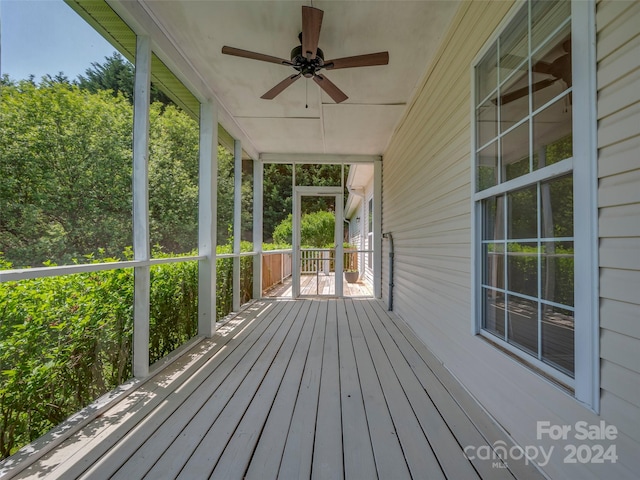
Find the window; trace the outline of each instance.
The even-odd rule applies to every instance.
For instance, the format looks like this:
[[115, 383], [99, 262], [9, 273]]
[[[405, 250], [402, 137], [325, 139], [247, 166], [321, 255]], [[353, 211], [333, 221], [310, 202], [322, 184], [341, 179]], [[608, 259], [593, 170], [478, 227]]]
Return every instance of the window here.
[[[474, 88], [474, 143], [475, 307], [474, 321], [478, 332], [574, 389], [578, 370], [576, 336], [578, 317], [577, 296], [588, 298], [589, 292], [575, 289], [579, 240], [574, 232], [583, 229], [590, 217], [590, 210], [578, 201], [581, 190], [589, 192], [592, 185], [573, 185], [592, 161], [588, 152], [579, 157], [576, 144], [590, 134], [591, 124], [577, 117], [574, 108], [581, 100], [587, 105], [594, 105], [583, 86], [577, 87], [576, 62], [572, 57], [573, 44], [577, 41], [586, 42], [588, 28], [575, 40], [576, 27], [572, 23], [572, 11], [578, 6], [566, 1], [529, 1], [516, 13], [482, 53], [473, 68]], [[581, 325], [592, 326], [588, 317]]]

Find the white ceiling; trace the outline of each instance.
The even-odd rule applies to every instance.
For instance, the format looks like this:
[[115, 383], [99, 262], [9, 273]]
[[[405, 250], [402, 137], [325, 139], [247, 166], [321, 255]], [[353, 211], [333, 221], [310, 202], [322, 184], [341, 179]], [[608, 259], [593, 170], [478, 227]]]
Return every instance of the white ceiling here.
[[256, 151], [262, 153], [305, 154], [356, 154], [381, 155], [417, 86], [427, 69], [458, 6], [458, 1], [404, 0], [372, 1], [314, 1], [313, 6], [324, 11], [319, 47], [325, 52], [325, 60], [388, 50], [390, 57], [389, 65], [326, 71], [326, 76], [349, 96], [345, 102], [336, 105], [311, 79], [300, 79], [273, 100], [263, 100], [259, 97], [294, 71], [291, 67], [220, 54], [224, 45], [289, 59], [290, 50], [299, 44], [298, 35], [301, 29], [301, 6], [311, 2], [292, 1], [165, 1], [141, 0], [143, 7], [218, 99]]

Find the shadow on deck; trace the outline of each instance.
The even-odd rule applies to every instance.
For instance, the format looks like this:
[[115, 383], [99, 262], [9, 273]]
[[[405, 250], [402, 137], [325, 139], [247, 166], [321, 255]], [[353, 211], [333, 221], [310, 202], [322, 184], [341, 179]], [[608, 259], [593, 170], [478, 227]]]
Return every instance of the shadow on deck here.
[[463, 452], [465, 446], [481, 447], [502, 440], [508, 446], [512, 443], [401, 320], [386, 311], [379, 301], [368, 299], [333, 299], [329, 300], [257, 301], [222, 326], [213, 338], [202, 340], [46, 455], [17, 474], [15, 478], [93, 478], [276, 479], [338, 478], [359, 479], [474, 479], [542, 478], [533, 466], [517, 461], [467, 459]]

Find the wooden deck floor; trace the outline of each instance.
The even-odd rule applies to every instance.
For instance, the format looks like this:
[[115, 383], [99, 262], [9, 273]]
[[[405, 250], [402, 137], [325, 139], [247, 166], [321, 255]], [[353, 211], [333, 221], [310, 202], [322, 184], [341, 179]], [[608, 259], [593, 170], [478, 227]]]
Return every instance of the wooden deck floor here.
[[[302, 274], [300, 282], [300, 292], [301, 296], [335, 296], [335, 274], [332, 273], [327, 275], [323, 274], [316, 275]], [[373, 294], [371, 289], [365, 282], [361, 281], [354, 283], [343, 281], [343, 297], [372, 297]], [[270, 288], [264, 295], [270, 298], [291, 298], [292, 294], [292, 278], [289, 277], [281, 283]]]
[[157, 479], [162, 478], [205, 479], [323, 479], [467, 479], [540, 478], [536, 470], [523, 462], [509, 461], [508, 469], [492, 460], [468, 460], [462, 452], [465, 445], [479, 446], [509, 440], [413, 334], [376, 299], [335, 299], [331, 300], [257, 301], [223, 326], [212, 339], [203, 340], [50, 453], [20, 473], [17, 478]]

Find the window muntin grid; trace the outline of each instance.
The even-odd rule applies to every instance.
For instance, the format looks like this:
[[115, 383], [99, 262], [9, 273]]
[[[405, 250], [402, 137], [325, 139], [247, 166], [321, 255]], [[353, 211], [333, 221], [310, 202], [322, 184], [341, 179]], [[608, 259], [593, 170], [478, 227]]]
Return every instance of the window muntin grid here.
[[481, 254], [480, 299], [481, 328], [505, 343], [559, 372], [563, 380], [574, 376], [573, 214], [573, 179], [571, 173], [559, 177], [559, 171], [548, 166], [573, 158], [573, 134], [571, 65], [570, 2], [529, 2], [506, 27], [475, 68], [475, 120], [476, 196], [481, 212]]

